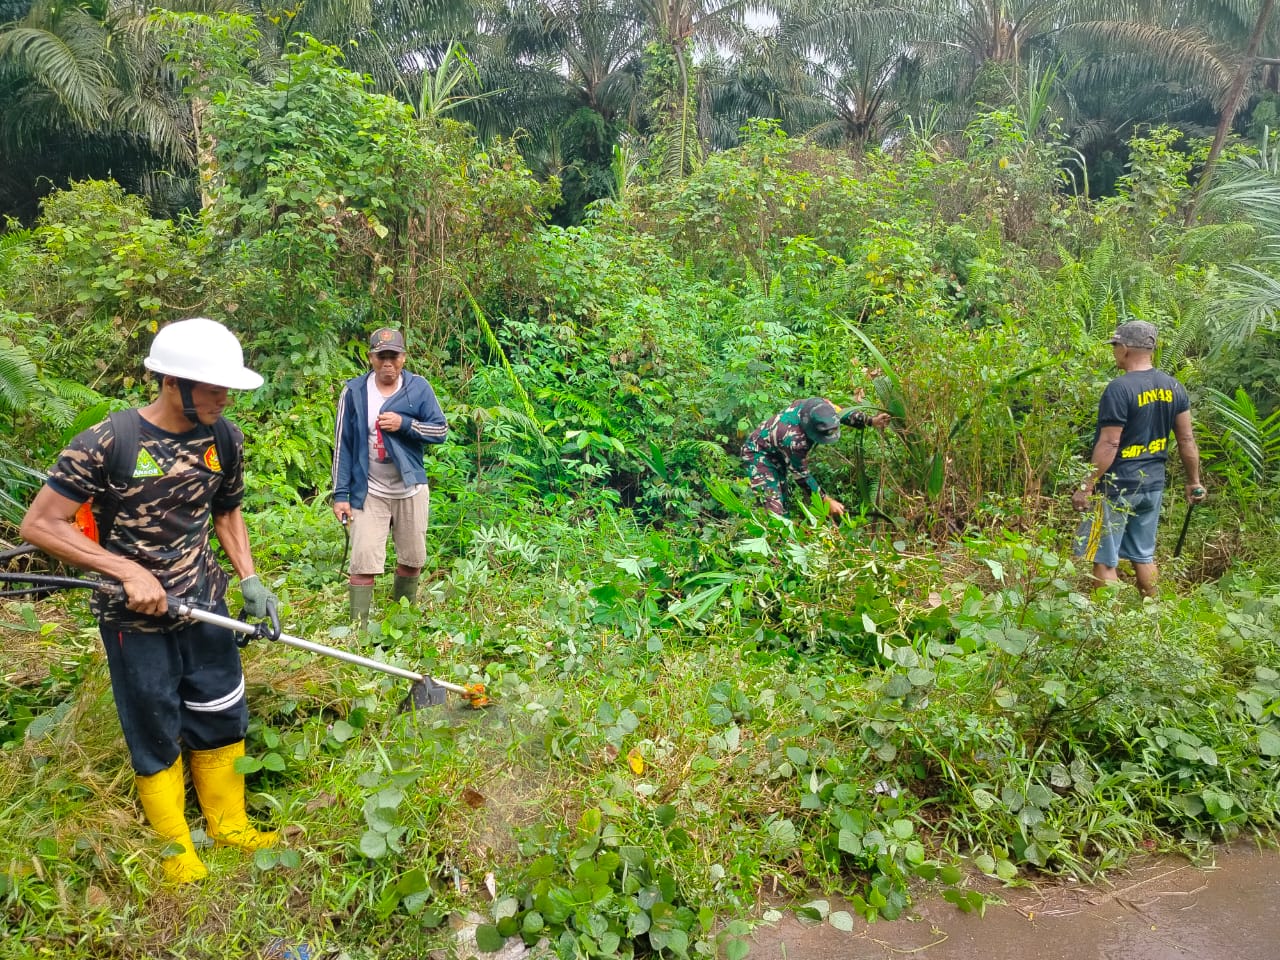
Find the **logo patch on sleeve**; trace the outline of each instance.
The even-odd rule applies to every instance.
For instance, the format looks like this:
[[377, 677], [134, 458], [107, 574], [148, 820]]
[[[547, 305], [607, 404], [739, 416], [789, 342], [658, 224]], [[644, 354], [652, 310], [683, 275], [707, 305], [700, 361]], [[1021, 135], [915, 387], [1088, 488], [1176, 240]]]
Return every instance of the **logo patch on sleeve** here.
[[207, 448], [203, 457], [204, 463], [211, 471], [221, 473], [222, 469], [218, 455], [216, 445], [212, 445]]
[[164, 474], [152, 456], [143, 448], [139, 448], [139, 452], [134, 471], [132, 475], [134, 478], [157, 477]]

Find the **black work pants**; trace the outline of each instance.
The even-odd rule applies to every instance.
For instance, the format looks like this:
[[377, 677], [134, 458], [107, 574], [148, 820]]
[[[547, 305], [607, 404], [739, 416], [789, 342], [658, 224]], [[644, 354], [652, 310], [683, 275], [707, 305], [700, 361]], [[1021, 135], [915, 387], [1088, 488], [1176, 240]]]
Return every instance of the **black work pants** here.
[[[147, 777], [170, 767], [177, 760], [183, 745], [194, 750], [216, 749], [246, 738], [248, 714], [240, 656], [233, 632], [219, 626], [184, 620], [165, 632], [144, 632], [102, 623], [100, 629], [107, 657], [115, 704], [135, 773]], [[213, 612], [227, 616], [226, 604], [220, 601]]]

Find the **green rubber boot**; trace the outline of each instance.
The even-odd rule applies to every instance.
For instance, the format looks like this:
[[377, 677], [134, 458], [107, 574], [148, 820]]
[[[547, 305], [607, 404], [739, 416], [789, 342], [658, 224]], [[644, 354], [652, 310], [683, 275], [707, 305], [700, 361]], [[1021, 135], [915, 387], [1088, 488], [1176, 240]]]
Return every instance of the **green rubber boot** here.
[[411, 605], [416, 603], [419, 583], [421, 575], [407, 576], [396, 574], [393, 581], [392, 600], [395, 604], [403, 597], [408, 598]]
[[361, 632], [366, 628], [368, 623], [374, 587], [373, 585], [349, 584], [349, 594], [350, 618], [358, 627]]

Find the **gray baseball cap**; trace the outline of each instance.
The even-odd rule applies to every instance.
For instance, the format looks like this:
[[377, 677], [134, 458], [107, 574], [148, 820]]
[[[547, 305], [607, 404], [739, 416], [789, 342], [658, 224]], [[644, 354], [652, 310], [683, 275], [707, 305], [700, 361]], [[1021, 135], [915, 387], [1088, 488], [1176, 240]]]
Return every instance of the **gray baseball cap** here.
[[1112, 344], [1119, 344], [1130, 348], [1144, 350], [1154, 350], [1157, 342], [1157, 327], [1149, 322], [1136, 320], [1121, 324], [1116, 330], [1108, 342]]

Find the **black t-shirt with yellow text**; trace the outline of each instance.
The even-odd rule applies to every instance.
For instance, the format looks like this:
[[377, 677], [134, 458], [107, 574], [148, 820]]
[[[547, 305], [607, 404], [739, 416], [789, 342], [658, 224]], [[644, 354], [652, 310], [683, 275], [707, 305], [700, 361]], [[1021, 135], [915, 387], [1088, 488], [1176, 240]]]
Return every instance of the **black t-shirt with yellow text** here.
[[1126, 372], [1109, 383], [1099, 403], [1095, 446], [1102, 427], [1121, 426], [1120, 445], [1112, 465], [1100, 482], [1099, 488], [1102, 493], [1153, 492], [1164, 488], [1168, 448], [1176, 417], [1189, 408], [1189, 400], [1184, 387], [1173, 377], [1158, 369]]

